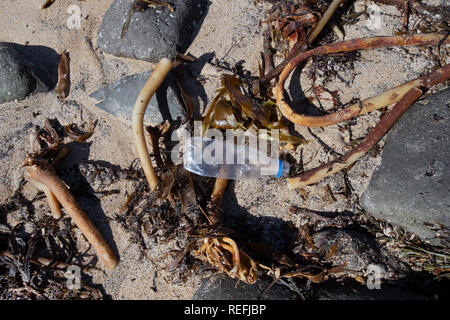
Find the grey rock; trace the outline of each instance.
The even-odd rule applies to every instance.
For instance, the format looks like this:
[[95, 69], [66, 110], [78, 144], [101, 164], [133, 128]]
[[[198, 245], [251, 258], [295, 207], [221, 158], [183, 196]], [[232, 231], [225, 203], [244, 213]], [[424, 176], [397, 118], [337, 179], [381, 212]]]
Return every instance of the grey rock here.
[[[373, 175], [367, 190], [362, 196], [361, 203], [367, 212], [378, 219], [382, 219], [402, 227], [434, 245], [448, 245], [450, 222], [450, 136], [450, 89], [448, 88], [411, 106], [388, 133], [382, 156], [382, 162]], [[436, 238], [436, 230], [440, 235], [440, 239]]]
[[239, 282], [224, 274], [220, 274], [202, 280], [201, 286], [194, 295], [193, 299], [196, 300], [274, 300], [292, 300], [296, 298], [295, 293], [291, 292], [288, 288], [276, 283], [272, 288], [262, 295], [271, 283], [270, 279], [260, 279], [254, 284], [250, 285], [243, 282]]
[[127, 18], [128, 13], [134, 0], [115, 0], [107, 11], [104, 17], [100, 28], [98, 34], [97, 44], [102, 51], [117, 56], [138, 59], [152, 62], [156, 62], [165, 57], [174, 57], [177, 52], [183, 52], [187, 49], [193, 38], [196, 28], [202, 16], [206, 11], [206, 1], [202, 0], [174, 0], [170, 1], [175, 10], [172, 14], [167, 7], [151, 7], [143, 11], [136, 11], [130, 20], [129, 26], [125, 35], [121, 38], [123, 26]]
[[[366, 235], [357, 231], [344, 229], [332, 228], [326, 228], [314, 234], [313, 239], [315, 246], [319, 248], [324, 254], [329, 251], [332, 245], [337, 244], [331, 259], [334, 265], [347, 264], [347, 269], [358, 271], [365, 269], [370, 265], [379, 265], [381, 260], [379, 251], [376, 246], [373, 240]], [[384, 264], [379, 266], [384, 268]]]
[[22, 100], [30, 94], [36, 92], [43, 92], [51, 90], [56, 84], [57, 80], [57, 68], [59, 56], [56, 52], [49, 48], [41, 46], [25, 46], [13, 43], [0, 43], [0, 103], [16, 100]]
[[[128, 76], [121, 79], [115, 82], [109, 86], [94, 92], [90, 96], [95, 99], [102, 100], [96, 106], [126, 121], [131, 122], [132, 111], [136, 100], [140, 91], [144, 86], [152, 72], [151, 70], [140, 74]], [[178, 97], [175, 87], [175, 84], [169, 75], [157, 91], [150, 101], [144, 116], [144, 122], [153, 125], [159, 124], [165, 120], [179, 120], [184, 121], [186, 116], [185, 110]]]

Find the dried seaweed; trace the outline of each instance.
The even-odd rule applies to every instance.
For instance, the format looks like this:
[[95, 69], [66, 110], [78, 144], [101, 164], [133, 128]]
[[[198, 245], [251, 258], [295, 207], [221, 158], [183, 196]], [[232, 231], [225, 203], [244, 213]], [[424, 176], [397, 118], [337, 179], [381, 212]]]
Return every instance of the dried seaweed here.
[[274, 4], [267, 20], [265, 21], [271, 31], [271, 38], [273, 42], [274, 49], [279, 52], [285, 52], [284, 56], [287, 56], [289, 52], [295, 46], [300, 47], [306, 45], [306, 35], [311, 27], [319, 20], [319, 13], [311, 9], [306, 2], [288, 3], [279, 2]]
[[22, 177], [18, 184], [17, 188], [9, 199], [9, 200], [4, 203], [0, 203], [0, 223], [6, 223], [6, 216], [10, 213], [19, 210], [23, 217], [31, 217], [34, 213], [34, 209], [32, 205], [32, 201], [29, 200], [22, 195], [22, 190], [26, 182], [27, 181]]
[[88, 184], [95, 190], [101, 190], [121, 180], [139, 180], [142, 176], [141, 172], [137, 170], [129, 169], [123, 169], [119, 167], [115, 166], [109, 166], [103, 165], [99, 163], [93, 163], [90, 162], [86, 163], [81, 163], [76, 165], [76, 170], [78, 170], [85, 179]]
[[69, 124], [64, 126], [64, 130], [67, 135], [71, 140], [79, 143], [83, 143], [84, 142], [91, 137], [97, 124], [97, 121], [93, 122], [95, 123], [90, 122], [90, 124], [88, 132], [84, 133], [80, 132], [76, 124]]
[[[157, 164], [155, 170], [160, 180], [157, 187], [150, 190], [140, 170], [103, 166], [98, 163], [79, 164], [74, 170], [79, 171], [86, 183], [96, 190], [101, 190], [122, 178], [136, 181], [134, 192], [127, 196], [125, 203], [115, 218], [131, 235], [131, 241], [138, 244], [144, 256], [150, 258], [149, 250], [154, 242], [178, 241], [180, 249], [167, 253], [175, 258], [165, 266], [173, 274], [195, 268], [197, 257], [212, 267], [246, 283], [254, 283], [263, 272], [274, 278], [273, 284], [279, 281], [296, 288], [292, 278], [303, 278], [313, 283], [325, 282], [330, 276], [345, 273], [345, 266], [334, 266], [329, 264], [337, 245], [319, 255], [321, 248], [316, 248], [312, 236], [312, 229], [307, 225], [300, 229], [296, 248], [278, 252], [266, 244], [252, 242], [252, 235], [238, 226], [233, 229], [226, 229], [221, 203], [227, 180], [217, 179], [211, 200], [206, 197], [210, 189], [209, 180], [199, 181], [181, 167], [173, 165], [160, 149], [161, 138], [168, 138], [169, 122], [167, 127], [161, 126], [147, 128], [153, 145], [153, 156]], [[288, 128], [277, 109], [269, 90], [264, 90], [258, 95], [252, 89], [251, 75], [243, 70], [241, 63], [232, 68], [222, 60], [216, 63], [236, 75], [222, 75], [222, 87], [209, 108], [203, 121], [203, 132], [210, 128], [223, 129], [281, 129], [280, 141], [295, 145], [302, 144], [304, 140], [289, 133]], [[275, 10], [266, 22], [268, 26], [264, 47], [266, 74], [260, 67], [260, 77], [267, 80], [276, 73], [270, 60], [274, 50], [289, 58], [306, 51], [314, 26], [328, 6], [330, 1], [320, 0], [307, 3], [294, 1], [273, 1]], [[7, 293], [42, 299], [48, 296], [36, 283], [34, 271], [36, 248], [43, 244], [52, 259], [48, 265], [54, 269], [62, 263], [74, 263], [78, 254], [61, 239], [55, 240], [58, 236], [59, 227], [52, 230], [54, 239], [47, 236], [42, 240], [38, 233], [33, 233], [28, 239], [17, 237], [19, 228], [11, 230], [10, 252], [0, 257], [0, 268], [5, 268], [18, 279], [17, 286]], [[326, 83], [337, 77], [348, 84], [352, 81], [344, 79], [339, 75], [353, 66], [353, 61], [359, 57], [354, 53], [325, 56], [320, 53], [313, 57], [311, 72], [321, 71]], [[67, 154], [68, 149], [63, 150], [62, 136], [52, 125], [46, 125], [44, 129], [36, 128], [35, 154], [56, 163]], [[314, 225], [326, 224], [341, 227], [355, 222], [352, 217], [337, 215], [330, 217], [324, 213], [303, 209], [293, 209], [292, 213], [303, 214]], [[125, 36], [135, 10], [145, 10], [152, 6], [165, 6], [171, 12], [174, 8], [165, 1], [134, 1], [122, 29], [121, 38]], [[73, 124], [65, 127], [67, 136], [73, 141], [82, 142], [91, 136], [94, 127], [85, 134], [77, 131]], [[27, 202], [20, 198], [20, 191], [13, 202], [0, 206], [0, 214], [21, 208]], [[181, 88], [181, 82], [177, 82], [188, 116], [186, 122], [191, 118], [193, 106], [191, 97]], [[445, 278], [448, 265], [436, 266], [429, 263], [428, 269]], [[334, 42], [333, 34], [322, 32], [319, 44]], [[325, 191], [328, 201], [336, 201], [335, 195], [327, 184]], [[311, 131], [314, 138], [330, 152], [341, 157]], [[312, 90], [318, 97], [327, 89], [315, 85]], [[335, 109], [340, 106], [336, 93], [330, 92]], [[352, 189], [344, 175], [346, 183], [344, 193], [348, 195]], [[407, 255], [420, 259], [425, 252], [416, 252]], [[58, 282], [49, 277], [48, 286], [58, 287]], [[298, 171], [303, 171], [303, 160]], [[308, 196], [303, 189], [303, 198]]]
[[[1, 217], [19, 210], [21, 222], [10, 228], [2, 222], [0, 250], [0, 296], [5, 299], [101, 299], [102, 295], [97, 289], [89, 287], [82, 283], [80, 289], [72, 291], [67, 290], [67, 276], [64, 271], [69, 267], [77, 267], [81, 270], [93, 269], [98, 257], [79, 253], [76, 246], [76, 237], [72, 230], [71, 219], [63, 218], [58, 221], [46, 215], [42, 217], [43, 206], [36, 207], [34, 202], [43, 198], [38, 195], [32, 201], [22, 196], [22, 190], [25, 180], [21, 180], [18, 188], [10, 200], [0, 206]], [[27, 164], [33, 163], [33, 167], [37, 162], [41, 167], [45, 163], [50, 169], [51, 163], [56, 164], [61, 156], [61, 152], [66, 153], [63, 135], [63, 128], [56, 119], [52, 120], [45, 119], [43, 127], [33, 127], [30, 138], [31, 145], [34, 152], [27, 157]], [[92, 164], [80, 164], [78, 169], [90, 180], [105, 182], [109, 177], [114, 183], [117, 179], [128, 178], [135, 179], [140, 176], [135, 170], [115, 168], [108, 171], [98, 165]], [[58, 201], [65, 205], [65, 200], [56, 193]], [[32, 179], [39, 182], [40, 177], [33, 174]], [[91, 258], [90, 262], [86, 265], [85, 258]], [[46, 174], [53, 170], [46, 169]], [[66, 208], [69, 214], [71, 208]], [[50, 192], [47, 197], [57, 190]]]
[[[167, 58], [162, 58], [156, 66], [148, 80], [140, 92], [135, 102], [132, 113], [132, 126], [135, 145], [138, 153], [142, 168], [152, 191], [155, 191], [158, 187], [159, 183], [158, 178], [153, 167], [145, 138], [143, 120], [144, 122], [144, 114], [150, 100], [165, 79], [172, 68], [173, 64], [171, 60]], [[158, 148], [157, 143], [153, 147]]]
[[63, 100], [69, 95], [70, 88], [71, 84], [70, 77], [70, 58], [69, 53], [66, 49], [60, 56], [60, 60], [58, 68], [58, 83], [56, 89], [56, 91], [58, 99]]
[[[264, 102], [253, 100], [243, 93], [243, 89], [241, 81], [235, 76], [224, 74], [222, 76], [222, 87], [209, 107], [203, 119], [202, 126], [202, 132], [206, 132], [209, 128], [213, 128], [222, 130], [229, 129], [238, 129], [247, 130], [252, 129], [256, 132], [261, 129], [279, 129], [279, 141], [296, 146], [306, 142], [304, 139], [290, 134], [286, 123], [278, 115], [275, 103], [269, 100]], [[264, 137], [270, 140], [270, 136]]]
[[105, 267], [112, 270], [116, 267], [119, 261], [112, 249], [81, 207], [67, 186], [57, 174], [52, 164], [40, 154], [33, 153], [26, 156], [24, 162], [25, 172], [29, 180], [33, 182], [37, 187], [45, 192], [53, 216], [58, 220], [61, 216], [60, 207], [64, 208], [66, 212], [87, 239], [97, 253], [99, 258], [103, 263]]
[[344, 155], [337, 158], [339, 159], [326, 164], [315, 169], [307, 171], [294, 178], [288, 178], [288, 184], [289, 188], [299, 188], [319, 181], [327, 176], [347, 168], [363, 155], [377, 143], [407, 109], [422, 95], [422, 90], [415, 88], [413, 88], [394, 106], [392, 110], [386, 113], [363, 141]]
[[349, 71], [354, 69], [354, 64], [361, 56], [359, 52], [352, 52], [343, 54], [333, 55], [314, 56], [311, 63], [310, 68], [309, 74], [313, 80], [316, 80], [318, 74], [320, 76], [322, 85], [325, 86], [337, 78], [348, 86], [352, 86], [356, 74], [353, 74], [352, 78], [348, 78]]
[[142, 181], [138, 184], [133, 194], [129, 195], [123, 210], [114, 218], [132, 235], [132, 242], [138, 244], [143, 255], [147, 256], [146, 251], [148, 247], [145, 241], [146, 237], [151, 238], [158, 242], [165, 241], [175, 238], [179, 241], [185, 241], [188, 235], [196, 228], [205, 223], [205, 218], [199, 209], [193, 184], [190, 180], [190, 174], [180, 166], [176, 166], [167, 169], [163, 172], [159, 173], [162, 179], [161, 188], [161, 193], [149, 192]]
[[255, 261], [250, 257], [241, 249], [239, 249], [235, 241], [229, 237], [215, 238], [211, 238], [205, 237], [202, 245], [196, 254], [201, 255], [206, 255], [209, 263], [220, 270], [227, 273], [231, 278], [236, 278], [249, 284], [256, 283], [258, 268]]
[[333, 44], [319, 47], [301, 53], [291, 60], [283, 71], [277, 84], [276, 89], [276, 98], [278, 107], [285, 117], [295, 124], [306, 126], [326, 126], [344, 121], [399, 101], [410, 88], [421, 86], [428, 88], [438, 83], [446, 80], [448, 65], [447, 65], [420, 78], [389, 90], [375, 97], [362, 101], [362, 106], [358, 104], [347, 107], [336, 112], [316, 117], [312, 117], [301, 115], [293, 111], [285, 99], [284, 94], [284, 85], [288, 76], [300, 63], [313, 56], [341, 52], [346, 52], [353, 51], [357, 49], [368, 49], [380, 47], [416, 45], [429, 45], [436, 44], [446, 36], [443, 34], [417, 34], [405, 37], [398, 36], [390, 37], [378, 37], [359, 39], [337, 42]]
[[16, 224], [9, 234], [7, 241], [7, 249], [0, 251], [0, 298], [13, 300], [22, 299], [36, 299], [40, 300], [47, 299], [100, 299], [104, 296], [100, 291], [81, 282], [78, 290], [67, 290], [67, 278], [64, 271], [70, 266], [79, 267], [81, 271], [91, 266], [83, 264], [84, 256], [77, 251], [75, 246], [76, 238], [68, 219], [57, 222], [50, 218], [45, 217], [36, 221], [29, 220]]

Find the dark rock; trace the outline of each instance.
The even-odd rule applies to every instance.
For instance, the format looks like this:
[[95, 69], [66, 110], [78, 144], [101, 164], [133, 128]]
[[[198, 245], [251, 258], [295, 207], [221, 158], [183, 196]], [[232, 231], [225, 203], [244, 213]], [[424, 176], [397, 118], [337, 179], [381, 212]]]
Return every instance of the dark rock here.
[[[144, 86], [152, 72], [153, 71], [150, 71], [139, 74], [125, 77], [115, 82], [109, 86], [92, 93], [90, 96], [98, 100], [103, 100], [96, 106], [124, 120], [131, 122], [132, 111], [136, 100], [140, 91]], [[186, 115], [185, 110], [178, 97], [175, 87], [175, 83], [169, 76], [157, 91], [150, 101], [144, 117], [144, 121], [149, 124], [154, 125], [158, 124], [166, 120], [185, 120]]]
[[201, 19], [207, 8], [205, 0], [176, 0], [170, 1], [175, 10], [172, 14], [168, 8], [162, 6], [158, 7], [151, 7], [143, 11], [136, 11], [130, 20], [129, 26], [123, 38], [121, 38], [123, 26], [127, 18], [128, 13], [134, 0], [115, 0], [107, 11], [103, 19], [98, 35], [97, 44], [101, 50], [116, 56], [138, 59], [152, 62], [156, 62], [165, 57], [173, 58], [177, 52], [184, 52], [188, 47], [193, 39], [197, 24]]
[[408, 291], [400, 287], [390, 285], [382, 284], [379, 289], [370, 289], [364, 285], [356, 284], [336, 284], [327, 282], [313, 288], [313, 292], [311, 298], [313, 300], [426, 300], [430, 298], [418, 293]]
[[334, 228], [328, 228], [318, 232], [313, 235], [314, 245], [325, 254], [330, 250], [331, 246], [337, 244], [334, 253], [331, 257], [334, 265], [347, 264], [347, 269], [358, 271], [365, 269], [370, 265], [377, 265], [380, 261], [380, 254], [373, 240], [366, 235], [357, 231]]
[[36, 92], [43, 92], [51, 90], [56, 84], [57, 80], [57, 70], [59, 59], [59, 55], [53, 50], [49, 48], [41, 46], [25, 46], [13, 43], [0, 43], [0, 103], [16, 100], [22, 100], [30, 94]]
[[[448, 245], [450, 236], [450, 197], [449, 193], [450, 179], [450, 103], [450, 89], [446, 89], [434, 95], [414, 104], [399, 120], [388, 134], [382, 156], [382, 162], [373, 175], [368, 188], [361, 198], [361, 203], [367, 212], [375, 217], [400, 226], [429, 242], [436, 245]], [[440, 234], [441, 239], [436, 238], [436, 233]]]
[[220, 274], [203, 280], [200, 287], [194, 295], [193, 300], [265, 300], [291, 300], [296, 298], [295, 294], [286, 287], [276, 283], [272, 288], [262, 295], [271, 283], [271, 279], [260, 279], [254, 284], [250, 285], [243, 282], [239, 282], [224, 274]]

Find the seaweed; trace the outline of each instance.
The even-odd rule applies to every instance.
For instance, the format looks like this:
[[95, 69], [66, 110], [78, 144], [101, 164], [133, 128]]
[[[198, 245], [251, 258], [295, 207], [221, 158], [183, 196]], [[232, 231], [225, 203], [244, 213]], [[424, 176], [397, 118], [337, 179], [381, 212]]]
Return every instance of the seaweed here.
[[[222, 130], [231, 129], [239, 129], [246, 130], [253, 129], [257, 134], [260, 129], [280, 129], [279, 138], [280, 142], [292, 145], [297, 146], [306, 142], [304, 139], [290, 134], [288, 127], [284, 120], [278, 115], [275, 103], [271, 100], [263, 101], [250, 97], [244, 93], [245, 91], [240, 80], [235, 76], [224, 74], [222, 76], [222, 86], [217, 95], [208, 108], [202, 122], [202, 132], [205, 133], [208, 129], [213, 128]], [[272, 139], [272, 136], [266, 136], [267, 139]]]
[[71, 83], [70, 76], [70, 59], [69, 52], [66, 50], [60, 54], [60, 62], [58, 68], [58, 81], [56, 89], [58, 99], [63, 100], [69, 95]]
[[68, 279], [65, 271], [70, 267], [85, 270], [94, 268], [92, 264], [84, 264], [86, 256], [77, 251], [75, 243], [77, 238], [70, 223], [70, 220], [66, 218], [58, 222], [48, 216], [35, 221], [27, 219], [15, 225], [2, 241], [0, 248], [0, 298], [13, 300], [24, 299], [52, 300], [57, 299], [100, 299], [104, 297], [99, 289], [89, 286], [80, 279], [80, 287], [75, 290], [67, 290]]

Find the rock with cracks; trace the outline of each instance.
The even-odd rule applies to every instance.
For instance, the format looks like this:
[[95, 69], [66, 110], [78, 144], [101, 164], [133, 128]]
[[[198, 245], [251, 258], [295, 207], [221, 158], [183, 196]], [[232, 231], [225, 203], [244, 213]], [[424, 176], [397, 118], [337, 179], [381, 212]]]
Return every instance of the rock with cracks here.
[[[131, 124], [132, 111], [136, 100], [140, 91], [144, 86], [152, 72], [151, 70], [140, 74], [128, 76], [121, 79], [115, 82], [109, 86], [98, 90], [90, 95], [93, 99], [102, 100], [95, 105], [101, 109], [110, 113], [122, 120]], [[179, 120], [184, 121], [186, 116], [185, 110], [178, 96], [175, 82], [169, 76], [157, 91], [150, 101], [144, 116], [144, 123], [151, 125], [156, 125], [165, 121], [166, 119], [171, 120]]]
[[143, 10], [135, 10], [129, 21], [128, 29], [126, 25], [130, 10], [134, 0], [115, 0], [107, 11], [103, 19], [98, 34], [97, 44], [102, 51], [116, 56], [143, 60], [156, 63], [163, 57], [173, 58], [179, 52], [184, 52], [191, 43], [197, 26], [206, 10], [206, 3], [202, 0], [178, 0], [170, 1], [173, 12], [166, 6], [151, 6]]

